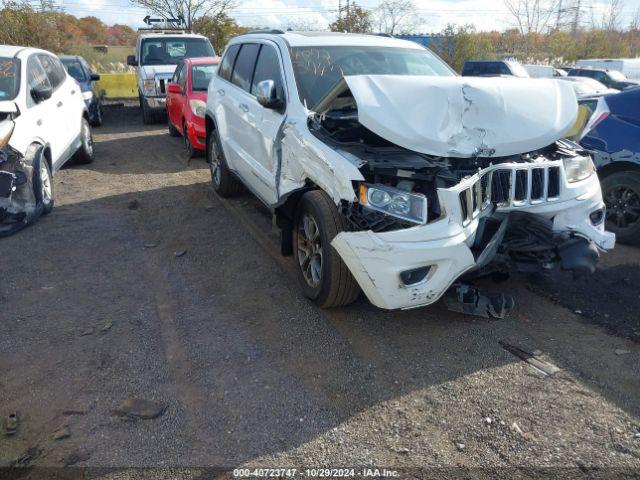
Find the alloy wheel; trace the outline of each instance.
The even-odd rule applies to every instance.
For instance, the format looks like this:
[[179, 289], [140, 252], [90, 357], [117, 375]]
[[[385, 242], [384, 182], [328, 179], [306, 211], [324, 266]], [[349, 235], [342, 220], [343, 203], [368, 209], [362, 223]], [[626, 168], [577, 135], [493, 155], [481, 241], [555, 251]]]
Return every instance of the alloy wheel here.
[[626, 228], [640, 220], [640, 194], [631, 188], [626, 186], [620, 185], [609, 190], [605, 196], [606, 212], [606, 220], [612, 224], [619, 228]]
[[215, 185], [219, 186], [221, 181], [220, 162], [220, 153], [218, 147], [217, 141], [213, 137], [209, 139], [210, 146], [210, 153], [209, 157], [210, 163], [210, 168], [212, 179]]
[[45, 205], [50, 203], [52, 198], [52, 188], [51, 179], [47, 165], [44, 159], [40, 163], [40, 176], [42, 188], [42, 201]]
[[93, 156], [93, 141], [90, 128], [88, 122], [84, 121], [82, 130], [83, 136], [83, 146], [86, 152], [89, 157]]
[[320, 231], [314, 218], [308, 213], [304, 213], [299, 221], [297, 233], [297, 249], [299, 264], [305, 280], [310, 287], [315, 288], [320, 285], [322, 278], [322, 264], [323, 256]]

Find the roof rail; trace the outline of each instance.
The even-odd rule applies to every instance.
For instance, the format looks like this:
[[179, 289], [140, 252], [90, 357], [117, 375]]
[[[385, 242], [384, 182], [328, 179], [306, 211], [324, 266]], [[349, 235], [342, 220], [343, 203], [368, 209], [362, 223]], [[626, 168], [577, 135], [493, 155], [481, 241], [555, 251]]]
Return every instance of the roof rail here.
[[260, 30], [256, 30], [247, 32], [247, 34], [284, 34], [285, 32], [281, 30], [277, 29], [264, 29]]

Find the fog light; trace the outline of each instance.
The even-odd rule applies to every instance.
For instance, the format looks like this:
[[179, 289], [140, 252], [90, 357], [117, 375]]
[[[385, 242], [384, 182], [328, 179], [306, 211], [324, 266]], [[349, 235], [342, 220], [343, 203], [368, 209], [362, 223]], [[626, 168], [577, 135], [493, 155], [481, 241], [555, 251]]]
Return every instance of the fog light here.
[[600, 225], [604, 220], [605, 216], [605, 208], [601, 208], [592, 212], [591, 212], [589, 216], [592, 224], [596, 226]]
[[412, 285], [420, 282], [424, 280], [431, 269], [431, 266], [426, 266], [415, 269], [407, 270], [400, 273], [400, 277], [402, 281], [405, 285]]

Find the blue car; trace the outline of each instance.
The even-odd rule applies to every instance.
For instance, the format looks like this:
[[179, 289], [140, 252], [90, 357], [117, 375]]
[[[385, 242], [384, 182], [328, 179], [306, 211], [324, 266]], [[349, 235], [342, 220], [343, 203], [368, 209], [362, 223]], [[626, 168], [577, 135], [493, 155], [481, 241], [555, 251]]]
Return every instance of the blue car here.
[[59, 57], [66, 69], [69, 75], [75, 79], [80, 86], [83, 98], [87, 106], [91, 125], [96, 126], [102, 125], [103, 121], [103, 110], [98, 93], [95, 88], [94, 83], [100, 79], [100, 75], [92, 72], [89, 65], [83, 57], [79, 56], [64, 55]]
[[640, 88], [633, 88], [617, 94], [603, 96], [592, 102], [591, 108], [593, 112], [585, 128], [585, 132], [580, 142], [583, 147], [593, 152], [593, 158], [601, 181], [602, 191], [606, 208], [606, 222], [607, 229], [614, 232], [621, 243], [640, 244]]

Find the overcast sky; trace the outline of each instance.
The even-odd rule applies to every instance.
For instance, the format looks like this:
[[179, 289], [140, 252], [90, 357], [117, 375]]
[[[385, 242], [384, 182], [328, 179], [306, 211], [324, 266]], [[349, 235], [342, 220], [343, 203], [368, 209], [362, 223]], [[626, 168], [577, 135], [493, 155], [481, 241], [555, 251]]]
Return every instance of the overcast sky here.
[[[318, 28], [324, 28], [335, 19], [339, 0], [238, 0], [242, 2], [230, 13], [240, 24], [254, 26], [266, 26], [274, 28], [281, 28], [291, 26], [314, 26]], [[448, 23], [463, 24], [472, 23], [480, 30], [503, 30], [513, 24], [502, 0], [414, 0], [416, 7], [416, 18], [420, 19], [418, 30], [426, 32], [438, 32]], [[57, 0], [67, 12], [79, 16], [95, 15], [108, 24], [123, 23], [135, 27], [145, 26], [142, 21], [147, 12], [143, 9], [135, 6], [128, 0]], [[583, 20], [590, 22], [592, 17], [600, 19], [611, 0], [582, 0], [585, 6]], [[624, 0], [623, 23], [625, 27], [640, 8], [640, 0]], [[359, 4], [368, 9], [375, 9], [379, 0], [362, 0]]]

